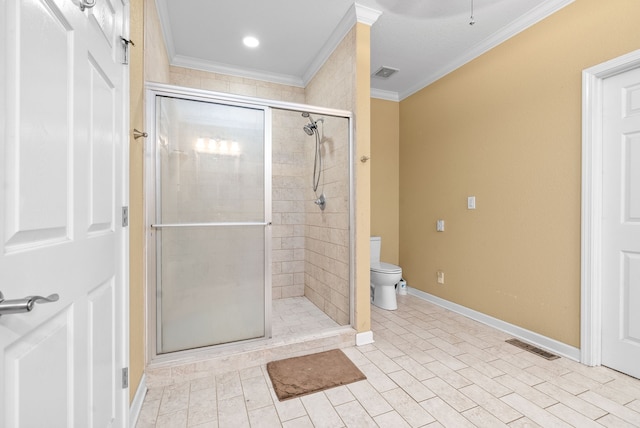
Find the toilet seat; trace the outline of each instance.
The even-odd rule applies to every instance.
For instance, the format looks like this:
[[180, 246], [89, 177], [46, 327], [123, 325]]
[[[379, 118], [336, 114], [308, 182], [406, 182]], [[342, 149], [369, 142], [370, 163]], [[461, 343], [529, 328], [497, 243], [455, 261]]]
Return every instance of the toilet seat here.
[[373, 262], [370, 266], [370, 270], [377, 273], [386, 274], [397, 274], [402, 272], [401, 267], [389, 263], [383, 262]]

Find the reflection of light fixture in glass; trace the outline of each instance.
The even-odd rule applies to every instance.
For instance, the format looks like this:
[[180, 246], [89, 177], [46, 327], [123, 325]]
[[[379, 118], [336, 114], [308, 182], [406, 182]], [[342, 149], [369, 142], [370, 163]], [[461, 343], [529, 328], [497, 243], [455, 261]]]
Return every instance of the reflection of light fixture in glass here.
[[228, 152], [228, 146], [227, 141], [223, 140], [221, 140], [219, 146], [219, 153], [222, 154], [227, 154]]
[[[195, 149], [197, 152], [223, 155], [239, 156], [241, 154], [240, 145], [237, 141], [229, 141], [221, 139], [208, 138], [198, 137], [195, 145]], [[206, 139], [207, 143], [204, 143]]]
[[234, 141], [231, 143], [230, 154], [233, 155], [238, 155], [240, 152], [240, 150], [238, 142]]

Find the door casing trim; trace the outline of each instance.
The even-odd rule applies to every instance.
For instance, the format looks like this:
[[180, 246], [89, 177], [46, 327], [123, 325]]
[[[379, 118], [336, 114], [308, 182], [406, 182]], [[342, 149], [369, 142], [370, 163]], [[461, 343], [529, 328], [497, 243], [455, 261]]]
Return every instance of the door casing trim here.
[[601, 247], [603, 195], [602, 180], [602, 150], [604, 141], [602, 136], [603, 122], [602, 118], [603, 106], [603, 84], [605, 79], [636, 68], [640, 66], [640, 49], [584, 70], [582, 74], [582, 171], [581, 242], [581, 332], [580, 337], [581, 363], [591, 366], [601, 366], [602, 286], [602, 258]]

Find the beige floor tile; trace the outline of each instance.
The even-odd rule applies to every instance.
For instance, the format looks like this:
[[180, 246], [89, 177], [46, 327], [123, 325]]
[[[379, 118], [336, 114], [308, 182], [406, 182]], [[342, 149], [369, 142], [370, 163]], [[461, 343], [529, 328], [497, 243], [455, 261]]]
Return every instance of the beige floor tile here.
[[205, 389], [215, 388], [215, 376], [211, 375], [213, 376], [208, 376], [196, 379], [190, 382], [190, 388], [191, 392], [200, 390]]
[[285, 422], [282, 423], [283, 428], [315, 428], [309, 417], [306, 415], [301, 417]]
[[[167, 386], [157, 386], [147, 391], [137, 422], [136, 428], [171, 427], [207, 428], [228, 427], [333, 427], [350, 426], [413, 427], [446, 427], [485, 426], [534, 427], [575, 426], [640, 427], [640, 381], [603, 367], [588, 367], [564, 358], [548, 361], [504, 342], [509, 335], [411, 296], [398, 296], [398, 311], [386, 311], [372, 307], [372, 328], [376, 342], [362, 347], [349, 346], [343, 351], [366, 375], [368, 380], [281, 402], [276, 398], [264, 364], [234, 371], [234, 358], [228, 358], [228, 371], [223, 373], [224, 367], [212, 367], [218, 374], [198, 373], [199, 377], [188, 383], [169, 376]], [[281, 326], [289, 332], [296, 328], [321, 328], [327, 317], [304, 297], [273, 302], [284, 313], [274, 314]], [[314, 348], [301, 343], [300, 354], [314, 352]]]
[[[410, 375], [407, 371], [401, 370], [401, 371], [390, 373], [389, 377], [408, 394], [417, 402], [420, 402], [435, 396], [435, 393], [417, 379]], [[424, 381], [435, 380], [437, 378], [431, 378]]]
[[491, 428], [506, 427], [508, 426], [497, 418], [492, 414], [483, 408], [478, 406], [463, 412], [462, 411], [462, 415], [466, 417], [472, 424], [479, 428]]
[[478, 405], [463, 394], [441, 379], [439, 378], [434, 378], [432, 379], [428, 379], [422, 383], [431, 390], [435, 394], [449, 405], [459, 412], [462, 412]]
[[528, 372], [524, 369], [511, 363], [510, 361], [500, 358], [489, 363], [490, 365], [503, 372], [520, 381], [521, 382], [531, 386], [537, 385], [544, 382], [544, 380], [539, 378]]
[[548, 412], [554, 415], [574, 427], [587, 428], [596, 428], [601, 426], [593, 420], [583, 415], [561, 403], [558, 403], [545, 409]]
[[218, 400], [223, 400], [243, 395], [242, 386], [239, 374], [237, 371], [233, 371], [225, 373], [216, 376], [216, 382], [217, 396]]
[[302, 403], [314, 427], [319, 428], [323, 428], [340, 427], [344, 426], [338, 414], [323, 392], [317, 393], [301, 397]]
[[540, 425], [539, 425], [527, 418], [524, 417], [519, 419], [508, 424], [509, 427], [514, 428], [541, 428]]
[[376, 423], [358, 401], [353, 401], [340, 405], [335, 408], [347, 428], [352, 428], [361, 427], [365, 428], [370, 427], [377, 427]]
[[273, 403], [267, 382], [260, 372], [260, 376], [247, 378], [241, 381], [245, 404], [248, 411], [267, 406], [272, 406]]
[[595, 420], [603, 416], [608, 412], [587, 402], [569, 393], [555, 385], [545, 382], [535, 387], [535, 388], [556, 399], [561, 403], [583, 415], [590, 419]]
[[467, 353], [457, 356], [458, 359], [466, 364], [482, 373], [489, 378], [493, 378], [505, 374], [502, 370], [498, 369], [490, 364], [488, 363], [491, 361], [495, 361], [498, 357], [492, 357], [491, 359], [485, 360], [480, 358], [476, 355]]
[[458, 359], [442, 350], [438, 348], [435, 348], [424, 351], [428, 354], [435, 360], [438, 361], [455, 371], [464, 368], [468, 367], [467, 365]]
[[393, 411], [378, 416], [374, 418], [375, 422], [379, 428], [408, 428], [412, 427], [395, 411]]
[[233, 428], [248, 427], [250, 426], [248, 416], [245, 405], [243, 395], [237, 396], [225, 399], [219, 400], [218, 405], [218, 423], [221, 428]]
[[405, 355], [395, 358], [395, 362], [399, 365], [412, 376], [419, 381], [421, 381], [435, 377], [435, 374], [428, 369], [423, 365], [419, 363], [412, 358], [406, 355]]
[[282, 426], [280, 421], [276, 410], [274, 406], [270, 406], [264, 407], [248, 411], [251, 428], [272, 428]]
[[380, 350], [376, 349], [376, 350], [369, 352], [364, 353], [365, 357], [379, 368], [383, 373], [388, 374], [392, 372], [398, 371], [402, 369], [402, 368]]
[[600, 419], [599, 418], [597, 422], [603, 426], [610, 428], [636, 428], [639, 426], [628, 423], [614, 415], [608, 414]]
[[195, 426], [208, 422], [217, 422], [217, 402], [211, 405], [198, 407], [199, 406], [189, 406], [188, 411], [188, 427]]
[[640, 400], [634, 400], [634, 401], [626, 405], [626, 406], [635, 411], [639, 413], [640, 413]]
[[345, 384], [341, 386], [332, 388], [324, 391], [325, 394], [331, 403], [334, 407], [352, 401], [356, 399]]
[[526, 369], [526, 372], [555, 385], [568, 392], [575, 395], [585, 392], [588, 388], [585, 386], [574, 382], [564, 376], [559, 376], [552, 372], [548, 371], [544, 368], [536, 365], [537, 366], [532, 366]]
[[364, 365], [358, 367], [367, 378], [367, 380], [378, 392], [382, 392], [390, 390], [396, 388], [397, 386], [394, 382], [375, 365], [372, 363]]
[[470, 385], [458, 390], [475, 403], [490, 413], [502, 422], [505, 423], [510, 423], [522, 417], [522, 414], [517, 411], [486, 391], [478, 385]]
[[405, 421], [407, 421], [411, 427], [420, 427], [426, 425], [435, 421], [435, 419], [421, 406], [403, 390], [400, 387], [399, 388], [382, 393], [382, 394], [385, 399]]
[[571, 426], [537, 405], [516, 393], [513, 393], [501, 398], [501, 400], [536, 423], [544, 427], [553, 428], [568, 428]]
[[275, 395], [275, 393], [271, 390], [273, 402], [280, 419], [283, 422], [295, 419], [301, 418], [307, 414], [305, 409], [299, 397], [283, 401], [279, 401]]
[[511, 392], [510, 389], [498, 383], [482, 373], [472, 367], [470, 367], [463, 369], [459, 370], [458, 373], [467, 379], [471, 382], [481, 387], [488, 392], [496, 397], [501, 397]]
[[640, 413], [637, 412], [623, 405], [621, 405], [614, 401], [602, 396], [595, 392], [591, 391], [588, 391], [579, 395], [580, 398], [606, 411], [635, 426], [640, 426]]
[[494, 379], [499, 383], [515, 392], [520, 396], [531, 402], [541, 408], [547, 407], [556, 403], [558, 401], [553, 398], [514, 378], [509, 375], [503, 375]]
[[187, 409], [189, 401], [189, 393], [190, 387], [188, 383], [169, 388], [165, 388], [163, 394], [158, 413], [160, 415], [168, 414]]
[[471, 381], [462, 376], [458, 373], [438, 361], [434, 361], [429, 363], [425, 364], [425, 367], [435, 374], [436, 376], [445, 381], [455, 388], [458, 389], [471, 384]]
[[473, 424], [452, 407], [447, 404], [444, 400], [439, 397], [435, 397], [420, 403], [422, 407], [434, 417], [440, 423], [445, 427], [468, 428], [474, 428]]
[[178, 428], [187, 427], [187, 409], [175, 412], [159, 415], [155, 425], [158, 428]]
[[371, 385], [368, 381], [361, 381], [347, 385], [348, 389], [371, 416], [375, 416], [392, 410], [391, 406], [386, 401], [380, 393], [374, 388]]

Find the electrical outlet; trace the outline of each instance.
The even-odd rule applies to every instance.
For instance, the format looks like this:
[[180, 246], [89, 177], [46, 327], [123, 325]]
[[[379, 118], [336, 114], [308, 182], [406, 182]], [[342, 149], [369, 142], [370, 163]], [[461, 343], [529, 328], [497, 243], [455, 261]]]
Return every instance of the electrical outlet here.
[[442, 219], [438, 220], [437, 220], [436, 224], [436, 228], [437, 232], [443, 232], [445, 229], [445, 224], [444, 220], [440, 220]]
[[439, 284], [443, 284], [445, 283], [444, 272], [442, 271], [437, 271], [437, 283]]
[[467, 204], [467, 208], [470, 210], [475, 210], [476, 208], [476, 200], [475, 196], [469, 196], [468, 199]]

